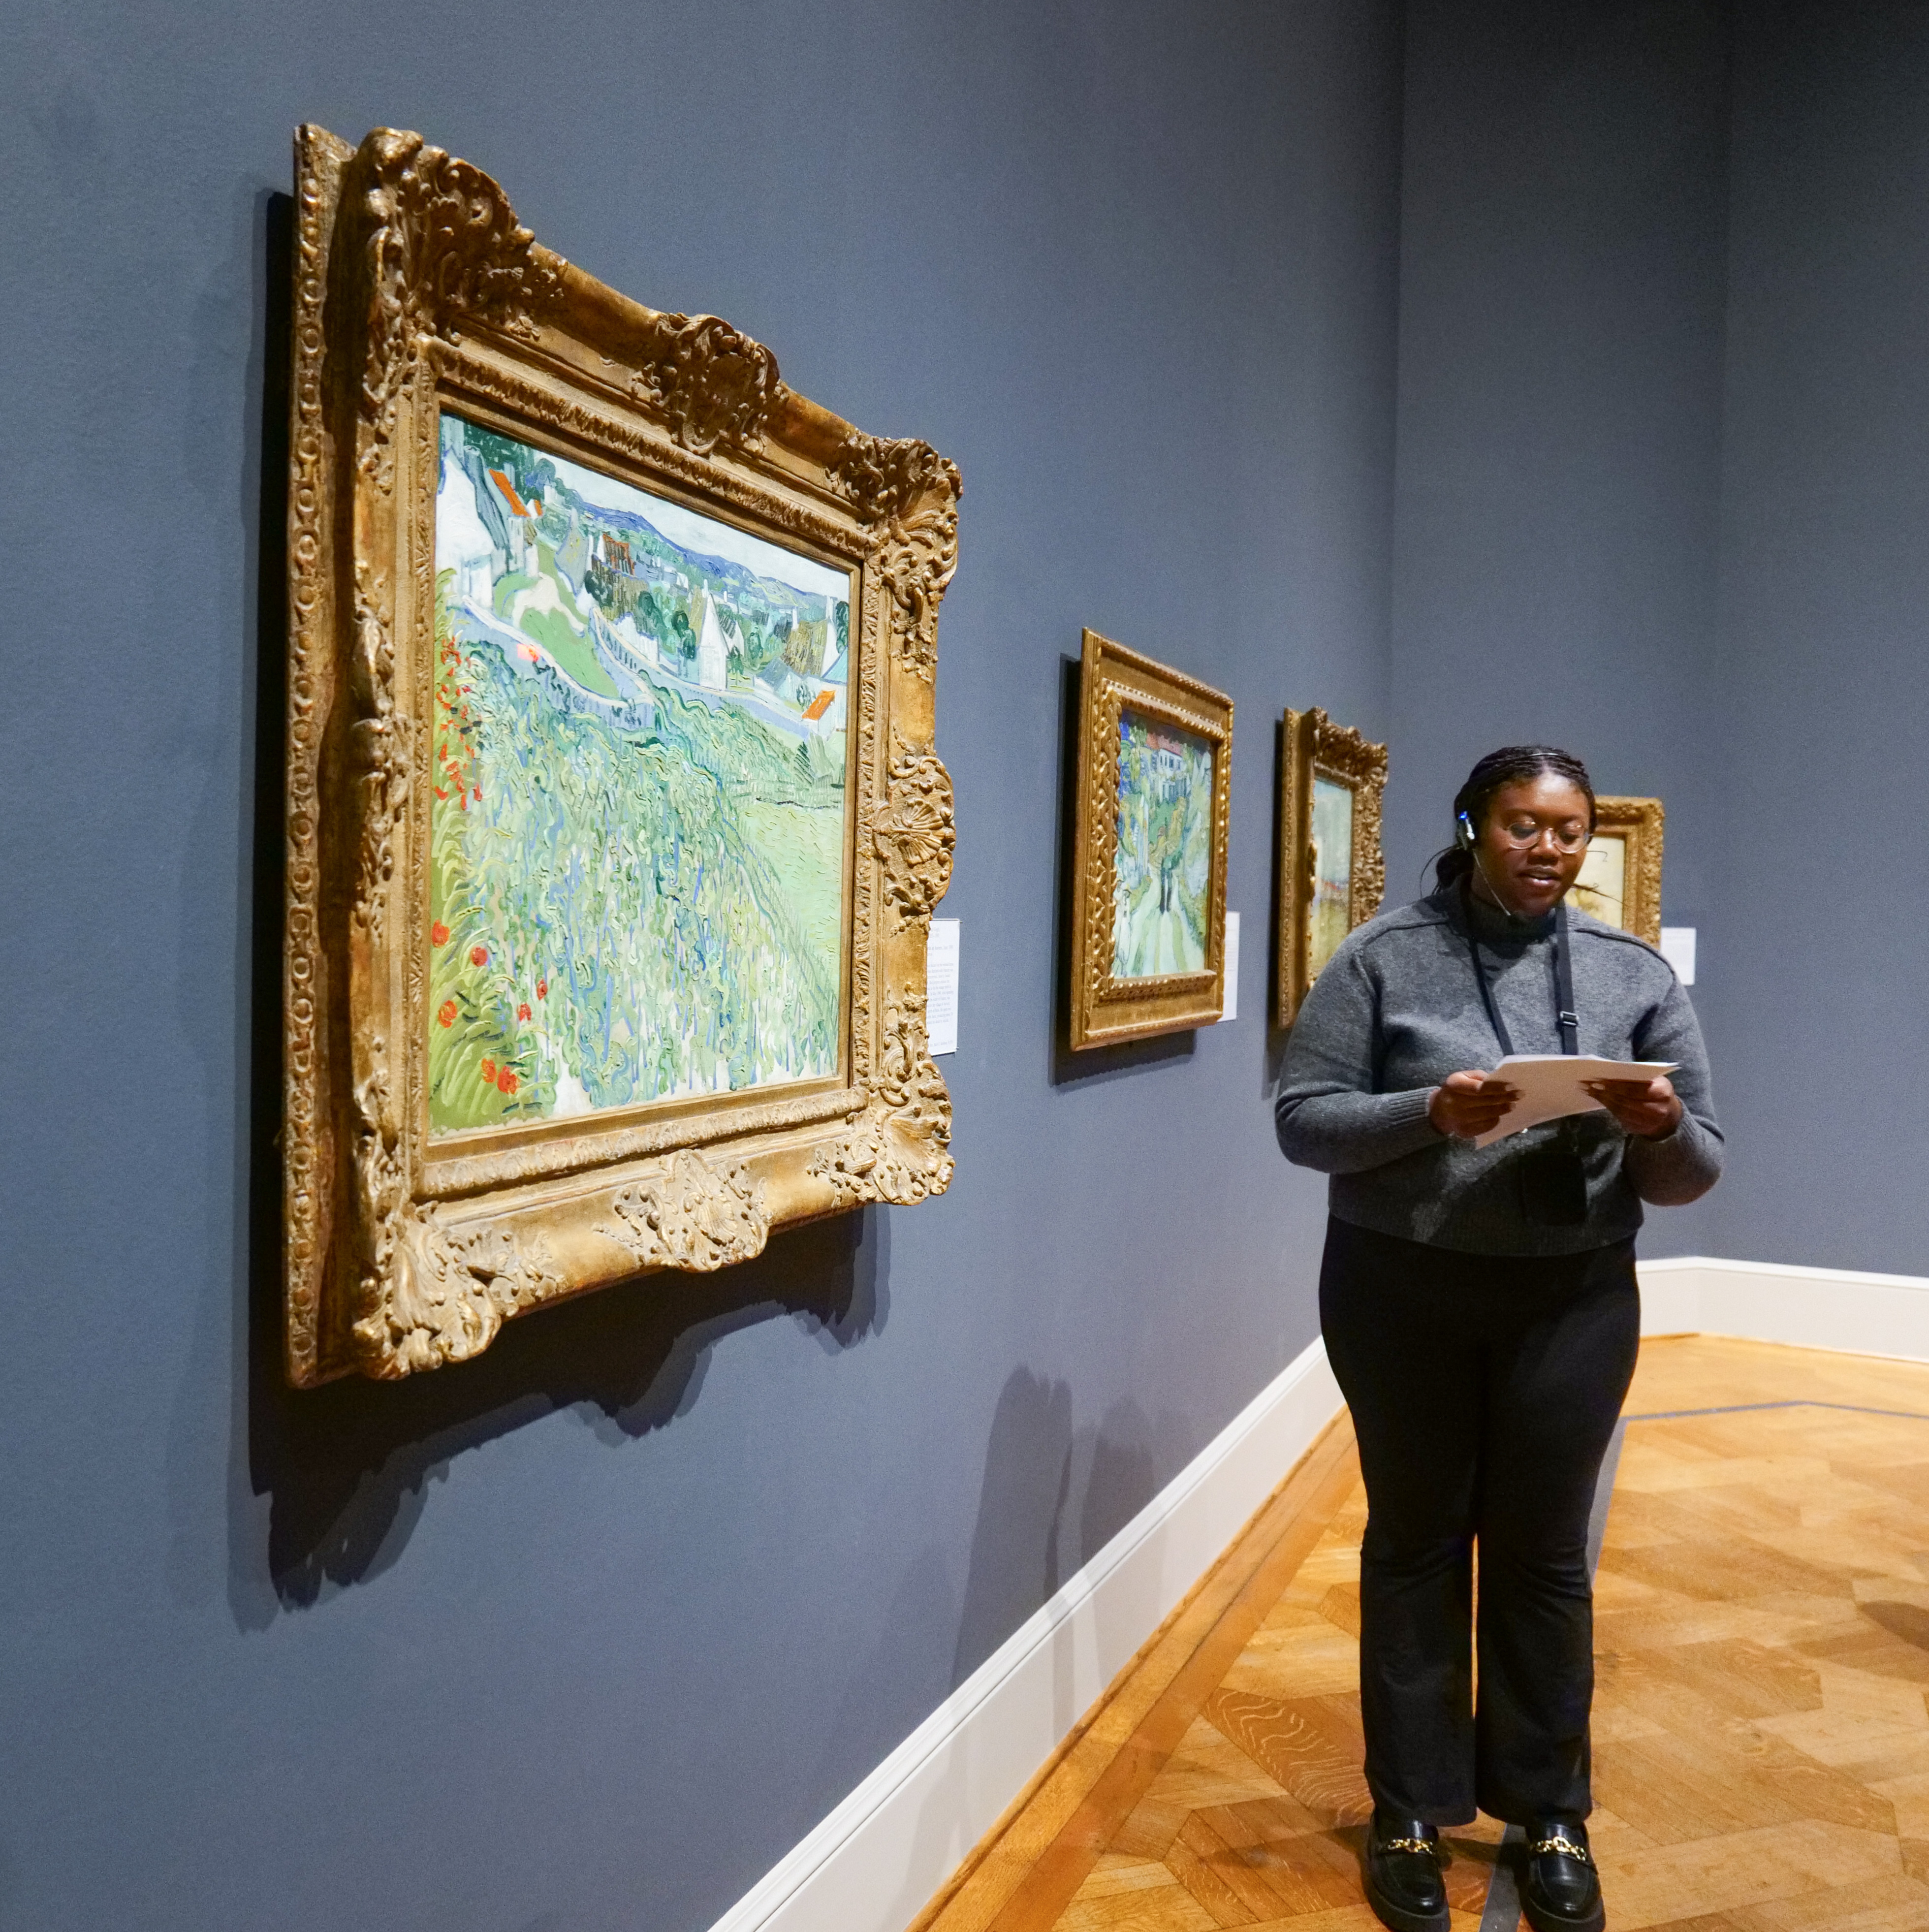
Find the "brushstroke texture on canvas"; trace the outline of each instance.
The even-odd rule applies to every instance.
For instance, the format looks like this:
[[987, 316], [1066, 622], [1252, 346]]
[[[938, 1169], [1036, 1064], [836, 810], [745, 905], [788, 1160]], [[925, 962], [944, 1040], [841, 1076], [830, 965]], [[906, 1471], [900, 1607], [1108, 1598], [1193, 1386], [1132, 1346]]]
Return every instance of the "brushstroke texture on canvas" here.
[[1314, 854], [1312, 903], [1310, 913], [1309, 975], [1316, 976], [1351, 929], [1354, 795], [1351, 787], [1316, 776], [1312, 782], [1312, 832]]
[[849, 578], [746, 532], [444, 412], [436, 523], [438, 580], [429, 1018], [430, 1126], [437, 1132], [575, 1114], [689, 1094], [720, 1094], [832, 1074], [838, 1068]]
[[1198, 736], [1149, 720], [1128, 710], [1120, 713], [1112, 970], [1116, 978], [1138, 978], [1202, 971], [1207, 960], [1207, 896], [1211, 861], [1212, 747]]

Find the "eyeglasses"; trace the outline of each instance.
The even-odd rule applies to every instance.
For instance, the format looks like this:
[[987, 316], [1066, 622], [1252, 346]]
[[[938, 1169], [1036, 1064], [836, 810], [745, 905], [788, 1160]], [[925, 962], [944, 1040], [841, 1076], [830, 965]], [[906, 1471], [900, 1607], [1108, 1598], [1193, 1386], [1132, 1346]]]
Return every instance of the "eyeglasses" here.
[[1580, 851], [1590, 842], [1592, 833], [1587, 827], [1571, 823], [1560, 826], [1545, 825], [1522, 818], [1504, 824], [1499, 829], [1508, 844], [1516, 850], [1526, 850], [1538, 844], [1544, 836], [1550, 838], [1556, 850], [1566, 854]]

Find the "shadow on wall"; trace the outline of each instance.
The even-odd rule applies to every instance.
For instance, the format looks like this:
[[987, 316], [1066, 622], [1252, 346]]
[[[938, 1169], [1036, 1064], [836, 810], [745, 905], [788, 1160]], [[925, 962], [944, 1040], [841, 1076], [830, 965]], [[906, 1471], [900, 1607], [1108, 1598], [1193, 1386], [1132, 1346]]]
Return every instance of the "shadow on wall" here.
[[[512, 1322], [478, 1360], [388, 1384], [349, 1378], [314, 1390], [291, 1390], [283, 1377], [279, 1136], [286, 635], [286, 481], [287, 474], [293, 204], [285, 194], [262, 196], [261, 447], [256, 628], [258, 640], [252, 877], [251, 1023], [241, 1102], [248, 1114], [249, 1255], [234, 1358], [247, 1376], [246, 1469], [237, 1472], [230, 1537], [230, 1594], [237, 1621], [250, 1628], [378, 1574], [396, 1561], [421, 1516], [429, 1479], [444, 1474], [453, 1457], [563, 1407], [579, 1406], [603, 1441], [617, 1444], [666, 1426], [696, 1401], [714, 1343], [745, 1327], [788, 1314], [833, 1352], [883, 1328], [888, 1306], [888, 1215], [872, 1207], [781, 1234], [754, 1260], [709, 1276], [659, 1272]], [[256, 1497], [268, 1498], [265, 1541]]]
[[[884, 1326], [888, 1308], [888, 1216], [868, 1208], [779, 1234], [760, 1257], [709, 1276], [659, 1272], [510, 1322], [489, 1350], [472, 1361], [388, 1384], [349, 1377], [316, 1390], [291, 1390], [281, 1376], [280, 1281], [272, 1250], [259, 1268], [249, 1406], [248, 1456], [251, 1490], [271, 1498], [265, 1553], [256, 1530], [232, 1551], [232, 1592], [248, 1623], [316, 1600], [328, 1585], [348, 1586], [377, 1574], [397, 1560], [422, 1515], [430, 1479], [443, 1475], [454, 1457], [567, 1406], [582, 1408], [601, 1439], [614, 1444], [640, 1437], [688, 1412], [700, 1392], [712, 1346], [737, 1330], [784, 1314], [798, 1318], [829, 1351], [844, 1348]], [[262, 1597], [263, 1560], [272, 1601]]]
[[993, 1418], [961, 1612], [952, 1681], [954, 1688], [1123, 1529], [1190, 1459], [1197, 1447], [1186, 1420], [1175, 1414], [1152, 1420], [1130, 1399], [1114, 1403], [1096, 1424], [1073, 1429], [1071, 1388], [1019, 1368], [1006, 1380]]

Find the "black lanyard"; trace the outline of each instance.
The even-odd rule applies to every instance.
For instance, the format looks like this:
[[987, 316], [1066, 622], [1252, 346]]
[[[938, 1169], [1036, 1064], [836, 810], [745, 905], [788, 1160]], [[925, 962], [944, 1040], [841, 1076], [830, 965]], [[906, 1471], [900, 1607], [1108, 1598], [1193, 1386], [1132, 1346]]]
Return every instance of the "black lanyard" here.
[[[1569, 945], [1568, 913], [1564, 899], [1556, 905], [1555, 932], [1555, 970], [1558, 1026], [1562, 1054], [1578, 1056], [1578, 1016], [1575, 1008]], [[1515, 1052], [1507, 1025], [1495, 999], [1479, 947], [1471, 892], [1463, 877], [1462, 893], [1473, 968], [1484, 1005], [1504, 1056], [1512, 1056]]]

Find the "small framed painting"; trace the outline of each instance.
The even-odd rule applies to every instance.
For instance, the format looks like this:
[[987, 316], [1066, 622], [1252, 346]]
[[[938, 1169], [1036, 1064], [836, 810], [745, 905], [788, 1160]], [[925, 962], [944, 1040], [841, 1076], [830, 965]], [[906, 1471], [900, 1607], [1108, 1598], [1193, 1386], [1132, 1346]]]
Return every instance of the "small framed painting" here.
[[1276, 1021], [1290, 1027], [1308, 990], [1348, 932], [1377, 913], [1383, 896], [1384, 870], [1382, 841], [1382, 802], [1388, 761], [1385, 746], [1366, 741], [1354, 730], [1333, 724], [1322, 710], [1285, 712], [1281, 780]]
[[1572, 893], [1572, 902], [1582, 910], [1659, 946], [1661, 927], [1660, 886], [1665, 814], [1663, 802], [1657, 797], [1598, 796], [1595, 831]]
[[1224, 694], [1089, 631], [1084, 632], [1072, 924], [1070, 1046], [1078, 1050], [1210, 1024], [1220, 1016], [1223, 996], [1226, 880], [1233, 704]]
[[925, 1030], [926, 938], [952, 866], [952, 791], [934, 747], [937, 608], [956, 562], [957, 470], [922, 442], [872, 437], [783, 385], [770, 352], [718, 318], [656, 311], [608, 287], [537, 243], [488, 175], [410, 134], [379, 129], [356, 147], [310, 126], [297, 136], [284, 1032], [286, 1370], [297, 1385], [350, 1373], [391, 1379], [476, 1355], [511, 1317], [652, 1268], [712, 1270], [756, 1255], [775, 1229], [871, 1202], [915, 1203], [947, 1186], [950, 1106]]

